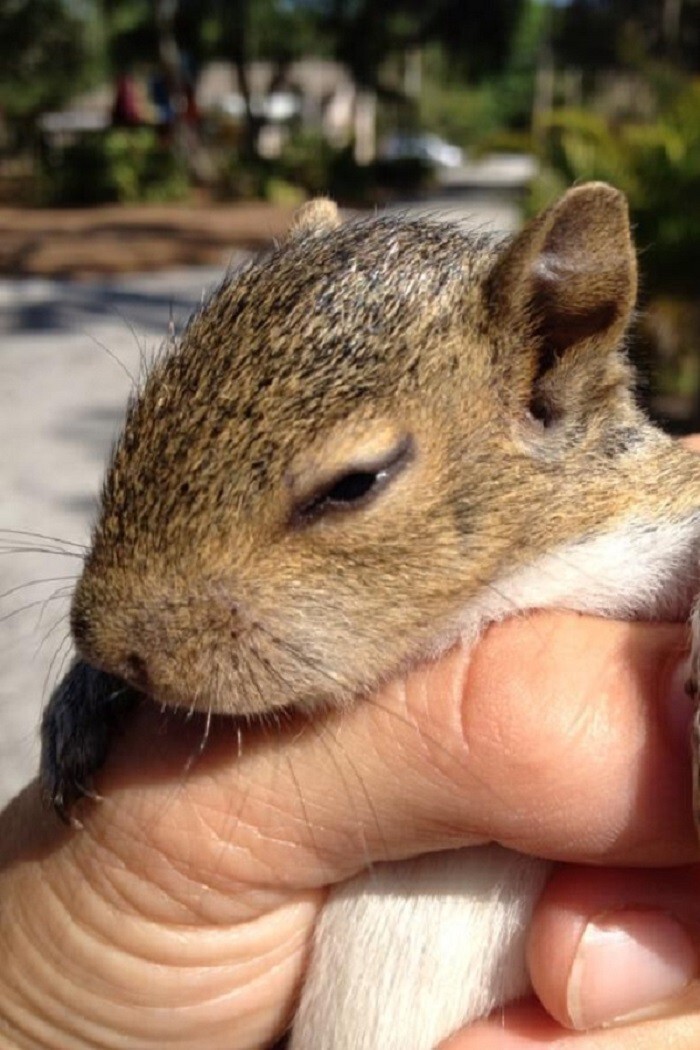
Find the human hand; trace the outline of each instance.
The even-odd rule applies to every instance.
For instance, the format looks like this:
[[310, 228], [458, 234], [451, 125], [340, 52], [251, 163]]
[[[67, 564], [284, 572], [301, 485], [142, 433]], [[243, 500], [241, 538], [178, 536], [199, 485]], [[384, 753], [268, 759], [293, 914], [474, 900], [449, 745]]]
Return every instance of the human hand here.
[[[40, 808], [36, 784], [15, 801], [1, 822], [0, 1012], [7, 1046], [62, 1048], [247, 1048], [267, 1046], [286, 1028], [303, 976], [313, 925], [328, 886], [372, 862], [490, 839], [570, 864], [556, 872], [537, 911], [529, 946], [534, 988], [556, 1021], [531, 1003], [453, 1038], [449, 1050], [555, 1046], [588, 1050], [694, 1049], [700, 1044], [700, 1018], [696, 985], [699, 868], [691, 812], [687, 731], [691, 710], [675, 671], [687, 639], [682, 627], [621, 624], [563, 614], [542, 614], [491, 629], [472, 655], [458, 648], [433, 666], [422, 667], [345, 714], [239, 734], [231, 722], [215, 719], [205, 751], [187, 768], [204, 731], [203, 723], [144, 705], [115, 747], [98, 785], [105, 801], [81, 808], [83, 831], [68, 831]], [[636, 941], [657, 938], [650, 981], [636, 964], [602, 937], [590, 944], [598, 987], [571, 963], [587, 920], [602, 915], [610, 925], [636, 920]], [[582, 1035], [567, 1028], [597, 1025], [649, 1004], [665, 1018]]]

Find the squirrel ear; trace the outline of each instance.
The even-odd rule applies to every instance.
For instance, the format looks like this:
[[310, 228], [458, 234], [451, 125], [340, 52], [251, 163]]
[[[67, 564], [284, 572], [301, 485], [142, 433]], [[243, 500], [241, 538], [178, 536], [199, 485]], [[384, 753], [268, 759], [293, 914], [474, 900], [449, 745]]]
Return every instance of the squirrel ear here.
[[592, 339], [597, 350], [616, 347], [630, 319], [636, 298], [637, 280], [636, 258], [630, 230], [627, 204], [624, 195], [607, 184], [594, 182], [573, 188], [526, 227], [507, 247], [492, 270], [487, 294], [494, 316], [507, 324], [524, 323], [538, 338], [541, 356], [538, 371], [540, 375], [571, 348]]
[[338, 207], [333, 201], [327, 198], [315, 198], [302, 205], [295, 213], [286, 237], [293, 238], [307, 233], [331, 231], [342, 223]]

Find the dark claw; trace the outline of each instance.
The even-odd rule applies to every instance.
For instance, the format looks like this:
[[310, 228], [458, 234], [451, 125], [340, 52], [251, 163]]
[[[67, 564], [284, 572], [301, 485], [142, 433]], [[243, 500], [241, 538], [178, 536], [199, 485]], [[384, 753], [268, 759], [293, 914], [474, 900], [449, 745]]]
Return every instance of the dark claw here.
[[71, 812], [74, 805], [82, 798], [99, 799], [93, 787], [93, 777], [105, 760], [112, 737], [139, 695], [118, 678], [96, 670], [78, 659], [54, 691], [43, 714], [41, 729], [41, 756], [40, 775], [45, 800], [66, 824], [76, 824]]

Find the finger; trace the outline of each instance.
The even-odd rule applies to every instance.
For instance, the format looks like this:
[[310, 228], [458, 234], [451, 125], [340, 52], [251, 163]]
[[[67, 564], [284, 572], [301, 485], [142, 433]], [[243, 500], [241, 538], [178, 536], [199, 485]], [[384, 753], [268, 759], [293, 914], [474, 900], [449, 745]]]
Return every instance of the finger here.
[[[534, 987], [545, 1008], [562, 1024], [579, 1030], [614, 1024], [630, 1016], [664, 1014], [668, 1004], [685, 995], [700, 973], [700, 869], [696, 866], [670, 870], [634, 871], [563, 868], [555, 872], [537, 908], [530, 934], [528, 959]], [[696, 1007], [700, 1005], [696, 987]]]
[[[311, 891], [288, 894], [285, 901], [245, 887], [238, 897], [230, 868], [228, 893], [218, 891], [215, 850], [205, 848], [208, 837], [203, 810], [198, 815], [198, 831], [192, 838], [171, 836], [171, 849], [179, 842], [180, 853], [160, 852], [130, 807], [110, 807], [93, 806], [94, 817], [80, 831], [67, 828], [41, 807], [39, 785], [33, 782], [0, 815], [0, 898], [5, 921], [0, 922], [0, 1046], [87, 1049], [117, 1045], [126, 1050], [242, 1050], [271, 1045], [290, 1024], [307, 960], [311, 934], [323, 895]], [[170, 807], [161, 805], [160, 824], [181, 823]], [[185, 828], [197, 826], [186, 805], [179, 811]], [[189, 855], [200, 852], [201, 865]]]
[[642, 1021], [609, 1030], [605, 1029], [587, 1032], [572, 1032], [564, 1029], [548, 1016], [537, 1003], [518, 1004], [485, 1022], [478, 1023], [441, 1044], [440, 1050], [662, 1050], [696, 1050], [700, 1043], [700, 1012], [689, 1003], [687, 1010], [680, 1005], [674, 1014], [650, 1021]]
[[[696, 846], [690, 811], [690, 762], [687, 740], [690, 706], [679, 683], [673, 691], [670, 682], [686, 641], [684, 627], [632, 625], [552, 613], [505, 624], [489, 632], [473, 654], [459, 647], [433, 665], [421, 667], [343, 714], [272, 728], [243, 730], [225, 718], [213, 721], [205, 749], [200, 750], [204, 723], [144, 708], [116, 750], [106, 776], [98, 785], [103, 796], [120, 790], [119, 805], [131, 827], [135, 815], [149, 846], [189, 856], [193, 864], [216, 868], [223, 886], [234, 877], [286, 888], [316, 886], [347, 876], [369, 862], [493, 839], [520, 850], [556, 858], [606, 863], [675, 864], [695, 858]], [[90, 809], [86, 819], [107, 819], [114, 798]]]

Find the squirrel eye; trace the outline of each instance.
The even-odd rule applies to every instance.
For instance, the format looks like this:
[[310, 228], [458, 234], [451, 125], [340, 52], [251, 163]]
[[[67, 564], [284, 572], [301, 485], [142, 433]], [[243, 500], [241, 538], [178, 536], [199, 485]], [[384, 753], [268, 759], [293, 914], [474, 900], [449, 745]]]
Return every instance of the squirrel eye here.
[[410, 437], [404, 439], [380, 462], [369, 464], [360, 464], [337, 475], [305, 497], [294, 509], [292, 515], [292, 524], [299, 526], [309, 524], [328, 514], [359, 509], [373, 500], [406, 466], [413, 456], [413, 442]]
[[332, 504], [350, 504], [364, 499], [386, 475], [385, 469], [379, 471], [363, 471], [351, 472], [339, 478], [332, 487], [322, 498], [324, 502]]

